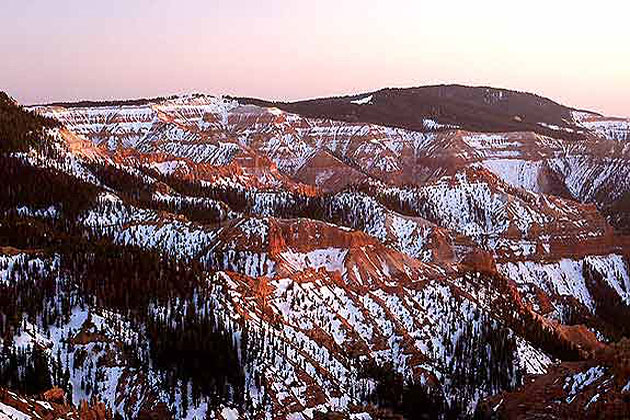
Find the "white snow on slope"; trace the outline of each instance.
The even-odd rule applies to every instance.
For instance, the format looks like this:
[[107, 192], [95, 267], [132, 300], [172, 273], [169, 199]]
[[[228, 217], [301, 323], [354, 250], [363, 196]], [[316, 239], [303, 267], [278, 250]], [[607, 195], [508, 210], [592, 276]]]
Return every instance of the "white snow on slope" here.
[[316, 270], [323, 268], [327, 271], [331, 272], [336, 271], [342, 274], [345, 272], [344, 260], [349, 250], [340, 248], [328, 248], [324, 249], [318, 249], [305, 253], [297, 252], [291, 249], [282, 253], [281, 256], [291, 267], [297, 271], [303, 271], [307, 268], [312, 268]]
[[202, 250], [216, 237], [216, 232], [209, 229], [203, 229], [190, 222], [171, 218], [163, 218], [157, 211], [138, 208], [121, 204], [117, 197], [109, 193], [103, 193], [98, 197], [97, 205], [87, 211], [80, 217], [80, 221], [84, 226], [97, 231], [110, 237], [117, 243], [124, 245], [132, 245], [159, 250], [165, 253], [185, 259], [192, 258], [199, 255]]
[[510, 140], [506, 134], [490, 134], [478, 133], [463, 136], [462, 139], [467, 145], [474, 149], [484, 150], [485, 149], [503, 149], [523, 145], [519, 142]]
[[482, 166], [489, 170], [499, 177], [504, 181], [513, 186], [536, 192], [540, 192], [540, 187], [538, 181], [538, 175], [542, 165], [541, 161], [535, 162], [518, 159], [491, 159], [482, 162]]
[[563, 259], [557, 262], [547, 264], [529, 261], [521, 262], [509, 262], [497, 265], [498, 271], [516, 282], [521, 290], [531, 291], [531, 286], [536, 286], [550, 295], [573, 296], [593, 312], [595, 308], [593, 298], [587, 286], [583, 273], [584, 265], [588, 264], [588, 268], [595, 269], [626, 303], [630, 303], [630, 281], [628, 268], [620, 255], [609, 255], [607, 256], [589, 256], [582, 260]]
[[583, 390], [603, 376], [607, 369], [602, 366], [591, 367], [588, 371], [578, 373], [567, 378], [563, 387], [565, 391], [568, 391], [568, 395], [566, 401], [567, 403], [571, 403], [580, 393]]
[[371, 103], [373, 98], [373, 95], [370, 95], [363, 98], [351, 101], [350, 103], [360, 105], [366, 105]]
[[0, 402], [0, 419], [11, 420], [30, 420], [31, 418], [30, 416], [14, 408]]
[[436, 130], [443, 128], [450, 129], [455, 129], [459, 128], [459, 127], [455, 125], [445, 124], [440, 123], [434, 119], [428, 118], [423, 118], [422, 122], [424, 129], [429, 131]]
[[551, 358], [541, 350], [535, 348], [521, 337], [517, 337], [516, 340], [517, 347], [516, 356], [520, 366], [527, 374], [538, 375], [546, 374], [549, 366], [554, 362]]
[[152, 162], [149, 166], [155, 169], [161, 173], [165, 175], [172, 175], [175, 171], [181, 167], [186, 167], [185, 162], [178, 160], [169, 160], [171, 161], [156, 162]]
[[[29, 273], [36, 272], [43, 274], [48, 273], [50, 269], [57, 269], [59, 264], [59, 260], [57, 257], [52, 259], [47, 259], [24, 253], [12, 255], [4, 255], [0, 254], [0, 284], [6, 284], [10, 279], [19, 282], [22, 278], [29, 279]], [[26, 270], [24, 272], [20, 272], [17, 270], [18, 266]]]
[[586, 112], [573, 111], [573, 118], [576, 124], [594, 132], [598, 136], [609, 140], [618, 141], [625, 141], [630, 140], [630, 119], [621, 118], [605, 117], [600, 116]]

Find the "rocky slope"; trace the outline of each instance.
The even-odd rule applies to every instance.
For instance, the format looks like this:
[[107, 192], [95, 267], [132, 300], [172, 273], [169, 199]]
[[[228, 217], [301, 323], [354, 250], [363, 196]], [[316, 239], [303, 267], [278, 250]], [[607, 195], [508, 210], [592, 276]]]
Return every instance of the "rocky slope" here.
[[481, 407], [479, 411], [490, 417], [511, 418], [567, 418], [571, 417], [586, 418], [627, 418], [630, 414], [628, 403], [630, 396], [630, 382], [628, 382], [628, 343], [625, 338], [623, 341], [598, 349], [593, 359], [586, 362], [565, 362], [555, 366], [546, 375], [534, 378], [520, 390], [501, 394], [493, 397]]
[[[625, 227], [629, 143], [624, 133], [625, 121], [572, 110], [535, 96], [497, 90], [435, 89], [392, 91], [299, 104], [273, 104], [200, 95], [128, 102], [64, 104], [34, 107], [31, 114], [6, 99], [1, 112], [26, 121], [2, 132], [2, 153], [0, 285], [3, 342], [0, 385], [34, 396], [55, 385], [64, 389], [71, 404], [99, 400], [111, 412], [129, 419], [151, 414], [181, 418], [313, 418], [324, 415], [363, 419], [400, 415], [407, 417], [469, 417], [484, 410], [496, 395], [517, 396], [532, 375], [543, 384], [560, 374], [598, 366], [600, 350], [628, 333], [630, 274]], [[402, 120], [416, 112], [420, 126], [390, 117], [402, 108]], [[477, 115], [464, 110], [477, 105]]]
[[[352, 97], [291, 104], [274, 104], [300, 113], [286, 112], [274, 107], [262, 107], [202, 96], [175, 99], [135, 106], [72, 108], [48, 107], [40, 111], [63, 122], [75, 133], [114, 150], [119, 147], [132, 147], [143, 153], [163, 154], [217, 166], [233, 164], [259, 179], [264, 179], [277, 186], [282, 183], [275, 169], [295, 179], [327, 191], [337, 191], [370, 178], [397, 185], [418, 185], [468, 167], [484, 167], [513, 186], [595, 204], [615, 221], [614, 215], [606, 211], [628, 195], [630, 147], [627, 141], [629, 120], [603, 117], [592, 113], [572, 110], [531, 95], [491, 89], [464, 90], [461, 96], [458, 88], [443, 87], [430, 94], [422, 90], [404, 90], [386, 95], [389, 100], [378, 106], [380, 93], [371, 95], [373, 101], [359, 104]], [[495, 116], [507, 111], [527, 113], [528, 124], [488, 127], [446, 124], [412, 126], [416, 131], [396, 127], [396, 120], [384, 111], [401, 108], [417, 113], [419, 122], [424, 108], [414, 105], [416, 100], [438, 108], [436, 97], [470, 101]], [[340, 101], [361, 113], [352, 121], [339, 121], [333, 105]], [[380, 117], [378, 126], [360, 112], [365, 109]], [[466, 119], [456, 111], [452, 118]], [[327, 110], [321, 114], [311, 108]], [[489, 132], [470, 132], [470, 128]], [[566, 137], [567, 132], [581, 135]]]
[[47, 419], [59, 419], [110, 420], [114, 418], [111, 412], [102, 403], [96, 403], [91, 406], [85, 402], [81, 403], [78, 408], [66, 403], [64, 391], [59, 388], [54, 388], [45, 392], [37, 398], [29, 396], [19, 395], [7, 389], [0, 389], [0, 417], [12, 420], [27, 420], [32, 418]]

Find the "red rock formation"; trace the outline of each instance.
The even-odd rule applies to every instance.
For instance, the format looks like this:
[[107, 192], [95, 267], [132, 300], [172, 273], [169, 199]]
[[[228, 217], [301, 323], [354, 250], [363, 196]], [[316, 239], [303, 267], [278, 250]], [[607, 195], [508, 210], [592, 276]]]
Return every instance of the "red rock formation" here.
[[0, 389], [0, 418], [5, 418], [12, 419], [14, 415], [22, 416], [26, 418], [36, 418], [46, 420], [60, 419], [63, 418], [70, 419], [93, 420], [113, 420], [113, 416], [111, 412], [104, 404], [97, 402], [89, 404], [85, 401], [81, 403], [78, 409], [65, 403], [65, 397], [63, 391], [58, 388], [53, 388], [42, 395], [42, 400], [28, 396], [20, 395], [7, 389]]

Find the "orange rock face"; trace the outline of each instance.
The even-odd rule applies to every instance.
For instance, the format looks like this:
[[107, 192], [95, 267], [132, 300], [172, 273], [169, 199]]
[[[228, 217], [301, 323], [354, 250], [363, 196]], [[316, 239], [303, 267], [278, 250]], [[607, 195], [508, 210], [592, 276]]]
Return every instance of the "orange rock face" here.
[[98, 402], [91, 404], [84, 402], [80, 404], [78, 409], [70, 405], [66, 404], [63, 390], [56, 388], [47, 391], [42, 395], [43, 400], [18, 394], [6, 389], [0, 389], [0, 403], [12, 410], [7, 413], [4, 411], [4, 407], [0, 407], [0, 417], [6, 416], [10, 419], [17, 415], [25, 418], [56, 419], [67, 418], [65, 419], [98, 420], [111, 420], [114, 418], [112, 412], [103, 404]]
[[51, 402], [53, 402], [59, 404], [63, 404], [65, 401], [65, 392], [61, 389], [56, 387], [47, 391], [43, 394], [44, 400]]

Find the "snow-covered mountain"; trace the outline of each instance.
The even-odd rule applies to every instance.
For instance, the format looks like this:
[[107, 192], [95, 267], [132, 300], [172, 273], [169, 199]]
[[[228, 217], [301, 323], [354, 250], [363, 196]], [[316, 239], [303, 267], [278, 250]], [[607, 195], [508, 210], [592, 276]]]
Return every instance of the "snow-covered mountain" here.
[[[20, 398], [15, 392], [34, 396], [55, 385], [64, 390], [69, 404], [99, 403], [124, 418], [167, 415], [176, 418], [270, 418], [307, 419], [325, 415], [356, 419], [376, 419], [398, 414], [408, 418], [491, 416], [523, 402], [518, 397], [532, 376], [538, 384], [560, 375], [590, 375], [591, 366], [614, 372], [624, 346], [615, 343], [628, 334], [630, 302], [630, 207], [630, 121], [573, 110], [533, 95], [486, 88], [436, 88], [389, 91], [285, 105], [199, 94], [127, 102], [59, 104], [22, 108], [3, 97], [0, 118], [1, 157], [0, 290], [3, 343], [0, 386], [12, 389], [0, 408]], [[607, 410], [607, 400], [590, 396], [587, 410]], [[539, 392], [532, 413], [552, 395]], [[552, 402], [562, 408], [587, 396]], [[616, 382], [630, 379], [625, 371], [617, 374]], [[627, 386], [615, 388], [623, 401]], [[588, 385], [572, 387], [572, 396]]]

